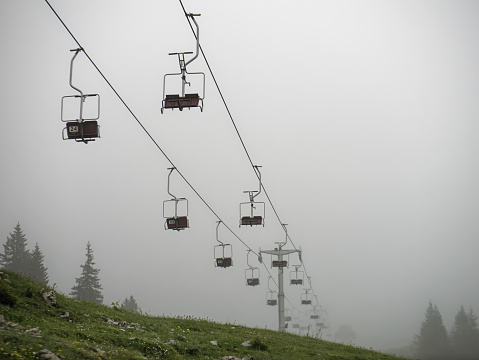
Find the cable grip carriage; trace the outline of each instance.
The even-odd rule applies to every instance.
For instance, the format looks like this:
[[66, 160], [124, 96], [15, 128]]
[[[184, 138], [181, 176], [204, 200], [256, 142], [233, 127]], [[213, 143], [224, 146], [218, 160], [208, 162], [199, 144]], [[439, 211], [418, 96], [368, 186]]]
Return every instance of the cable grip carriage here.
[[[79, 92], [80, 94], [63, 96], [61, 102], [61, 121], [66, 122], [66, 126], [62, 132], [63, 140], [73, 139], [78, 142], [82, 142], [86, 144], [90, 141], [93, 141], [100, 136], [98, 121], [100, 110], [100, 98], [98, 94], [85, 94], [77, 87], [72, 84], [73, 72], [73, 63], [79, 52], [84, 50], [81, 48], [69, 50], [75, 52], [70, 63], [70, 70], [69, 83], [70, 87]], [[79, 108], [79, 116], [75, 115], [71, 108]]]
[[249, 264], [249, 254], [251, 251], [249, 248], [247, 251], [247, 263], [248, 267], [245, 271], [246, 284], [249, 286], [256, 286], [260, 284], [260, 273], [259, 268], [253, 266]]
[[265, 209], [265, 202], [255, 202], [254, 200], [261, 192], [262, 187], [261, 178], [261, 174], [259, 170], [260, 166], [255, 165], [254, 168], [257, 173], [259, 181], [259, 190], [248, 191], [244, 191], [244, 193], [248, 193], [249, 197], [249, 202], [240, 203], [240, 227], [243, 226], [264, 225]]
[[[169, 53], [169, 55], [177, 55], [179, 63], [180, 71], [179, 73], [170, 73], [164, 75], [163, 86], [163, 97], [161, 111], [162, 115], [165, 109], [178, 109], [181, 111], [186, 108], [189, 109], [193, 107], [199, 107], [202, 112], [203, 110], [203, 100], [205, 96], [205, 74], [202, 72], [187, 72], [187, 66], [197, 58], [199, 54], [199, 26], [194, 17], [202, 14], [190, 14], [186, 15], [191, 17], [196, 27], [196, 53], [192, 58], [186, 61], [185, 59], [185, 55], [193, 54], [193, 52], [177, 52]], [[166, 93], [166, 86], [167, 78], [181, 78], [181, 94], [174, 94]], [[201, 78], [202, 87], [200, 87], [202, 93], [185, 93], [185, 89], [186, 85], [191, 86], [191, 83], [187, 79], [187, 74], [189, 78]]]
[[170, 170], [168, 175], [167, 192], [173, 199], [163, 201], [163, 216], [166, 220], [165, 225], [165, 229], [170, 229], [179, 231], [185, 229], [189, 227], [188, 214], [188, 200], [185, 198], [179, 198], [174, 195], [170, 192], [170, 179], [172, 172], [177, 169], [174, 167], [167, 169]]
[[218, 235], [218, 227], [222, 222], [221, 220], [217, 222], [216, 233], [216, 240], [221, 244], [214, 247], [215, 265], [217, 267], [227, 268], [233, 265], [232, 258], [232, 244], [225, 244], [219, 240]]

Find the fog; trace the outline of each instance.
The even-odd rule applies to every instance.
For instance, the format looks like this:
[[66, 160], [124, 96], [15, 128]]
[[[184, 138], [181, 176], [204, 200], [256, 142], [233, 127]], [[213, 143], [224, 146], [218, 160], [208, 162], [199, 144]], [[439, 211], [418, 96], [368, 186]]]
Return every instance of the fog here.
[[[356, 344], [383, 350], [408, 345], [419, 330], [429, 302], [437, 304], [449, 331], [461, 304], [479, 314], [479, 221], [479, 105], [479, 3], [475, 1], [250, 1], [232, 2], [184, 0], [186, 11], [200, 14], [200, 43], [254, 165], [261, 165], [262, 183], [296, 247], [302, 248], [302, 257], [320, 305], [328, 312], [332, 334], [340, 325], [349, 325], [357, 333]], [[268, 272], [252, 255], [249, 262], [261, 269], [261, 286], [245, 286], [246, 248], [225, 226], [218, 227], [220, 240], [233, 246], [233, 266], [227, 269], [214, 268], [217, 218], [198, 197], [195, 190], [246, 245], [255, 251], [271, 249], [286, 236], [264, 193], [255, 199], [266, 203], [265, 227], [239, 227], [239, 203], [249, 201], [245, 190], [256, 190], [259, 183], [202, 56], [187, 66], [189, 71], [206, 72], [205, 108], [160, 113], [164, 74], [178, 72], [178, 59], [169, 52], [195, 51], [195, 39], [178, 1], [49, 0], [84, 49], [194, 190], [175, 171], [171, 177], [171, 192], [188, 199], [190, 228], [180, 232], [164, 229], [163, 201], [172, 198], [166, 193], [169, 163], [82, 52], [75, 59], [73, 82], [86, 93], [100, 94], [101, 139], [85, 144], [62, 140], [61, 97], [77, 93], [69, 85], [70, 50], [78, 46], [45, 2], [29, 0], [2, 0], [0, 4], [0, 112], [3, 135], [0, 144], [0, 243], [4, 243], [19, 221], [32, 249], [37, 241], [43, 253], [51, 284], [68, 295], [85, 260], [87, 241], [91, 242], [102, 285], [105, 305], [133, 294], [143, 311], [156, 315], [187, 315], [272, 329], [278, 328], [277, 307], [266, 306]], [[285, 285], [286, 307], [306, 311], [300, 303], [302, 288]], [[275, 278], [278, 270], [269, 268], [270, 257], [263, 256], [268, 269]], [[299, 263], [296, 255], [290, 255], [290, 264]]]

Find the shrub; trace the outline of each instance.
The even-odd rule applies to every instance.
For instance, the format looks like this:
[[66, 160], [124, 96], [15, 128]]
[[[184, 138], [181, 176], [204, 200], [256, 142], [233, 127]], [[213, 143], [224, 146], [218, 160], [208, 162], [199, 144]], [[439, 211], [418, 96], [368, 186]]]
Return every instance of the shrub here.
[[261, 339], [257, 338], [255, 338], [251, 343], [252, 348], [258, 350], [264, 351], [268, 349], [268, 345], [264, 343]]
[[18, 299], [17, 298], [12, 289], [5, 281], [1, 280], [0, 281], [0, 302], [1, 304], [13, 307], [16, 303]]

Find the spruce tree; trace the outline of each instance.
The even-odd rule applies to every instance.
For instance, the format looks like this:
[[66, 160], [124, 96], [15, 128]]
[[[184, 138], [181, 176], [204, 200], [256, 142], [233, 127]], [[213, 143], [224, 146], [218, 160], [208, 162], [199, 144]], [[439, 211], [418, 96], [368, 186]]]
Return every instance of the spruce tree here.
[[30, 260], [29, 268], [27, 274], [34, 279], [42, 283], [47, 284], [49, 279], [47, 272], [47, 268], [43, 265], [44, 256], [39, 247], [38, 243], [36, 243], [33, 252], [31, 252], [29, 262]]
[[462, 306], [456, 315], [454, 325], [451, 332], [452, 354], [451, 358], [461, 360], [479, 359], [479, 336], [477, 326], [477, 318], [473, 313], [471, 309], [468, 315]]
[[448, 359], [448, 353], [449, 349], [447, 332], [443, 324], [442, 317], [436, 305], [433, 306], [430, 302], [426, 312], [425, 320], [422, 323], [420, 333], [415, 340], [417, 348], [417, 354], [421, 360], [429, 360]]
[[471, 344], [470, 353], [473, 355], [472, 358], [479, 360], [479, 332], [477, 320], [477, 316], [473, 313], [473, 311], [471, 307], [468, 314], [469, 325], [470, 323], [471, 339]]
[[11, 232], [6, 242], [3, 246], [4, 248], [4, 254], [0, 254], [0, 265], [6, 270], [15, 271], [13, 272], [28, 274], [29, 258], [29, 253], [27, 249], [27, 239], [22, 230], [19, 223], [18, 223], [14, 229], [13, 235]]
[[139, 310], [138, 305], [135, 298], [134, 299], [133, 295], [130, 295], [130, 297], [125, 298], [122, 303], [122, 307], [126, 310], [134, 312], [138, 312]]
[[80, 277], [76, 279], [76, 285], [72, 287], [70, 294], [74, 299], [88, 301], [99, 304], [103, 303], [103, 296], [101, 292], [102, 288], [99, 279], [98, 275], [100, 270], [93, 267], [95, 264], [93, 260], [94, 259], [93, 252], [90, 242], [88, 242], [87, 247], [86, 260], [84, 265], [81, 265], [82, 273]]

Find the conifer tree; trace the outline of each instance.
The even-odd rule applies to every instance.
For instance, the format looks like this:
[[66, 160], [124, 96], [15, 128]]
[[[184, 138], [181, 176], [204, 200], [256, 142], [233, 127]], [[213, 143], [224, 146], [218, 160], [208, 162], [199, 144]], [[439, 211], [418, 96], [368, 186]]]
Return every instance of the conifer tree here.
[[36, 243], [33, 252], [31, 252], [29, 259], [30, 264], [28, 269], [27, 274], [34, 279], [42, 283], [47, 284], [49, 279], [47, 272], [47, 268], [43, 265], [44, 256], [39, 247], [38, 243]]
[[417, 354], [421, 360], [431, 360], [448, 359], [449, 348], [447, 332], [443, 324], [442, 317], [436, 305], [433, 306], [430, 302], [426, 312], [425, 320], [422, 323], [420, 334], [416, 337], [415, 341], [417, 349]]
[[451, 332], [451, 338], [453, 355], [451, 358], [462, 360], [479, 359], [479, 332], [477, 326], [477, 317], [473, 314], [472, 309], [467, 314], [462, 305], [455, 318], [455, 322]]
[[122, 303], [122, 307], [126, 310], [134, 312], [138, 312], [139, 310], [139, 308], [136, 299], [132, 296], [134, 295], [130, 295], [130, 297], [125, 298]]
[[4, 254], [0, 254], [0, 264], [4, 269], [12, 271], [19, 273], [27, 273], [28, 269], [29, 261], [29, 253], [27, 249], [27, 239], [22, 230], [19, 223], [18, 223], [14, 229], [13, 235], [11, 232], [6, 242], [3, 246], [4, 248]]
[[102, 289], [98, 275], [100, 270], [93, 267], [95, 264], [93, 260], [94, 259], [93, 252], [90, 242], [88, 242], [87, 247], [86, 260], [84, 265], [81, 265], [82, 273], [80, 277], [76, 279], [76, 285], [72, 287], [70, 294], [74, 299], [81, 300], [89, 301], [94, 303], [101, 304], [103, 300], [103, 296], [101, 292]]
[[474, 359], [479, 360], [479, 330], [477, 321], [477, 317], [473, 312], [472, 308], [470, 308], [468, 315], [468, 319], [470, 324], [471, 338], [471, 355], [472, 353]]

